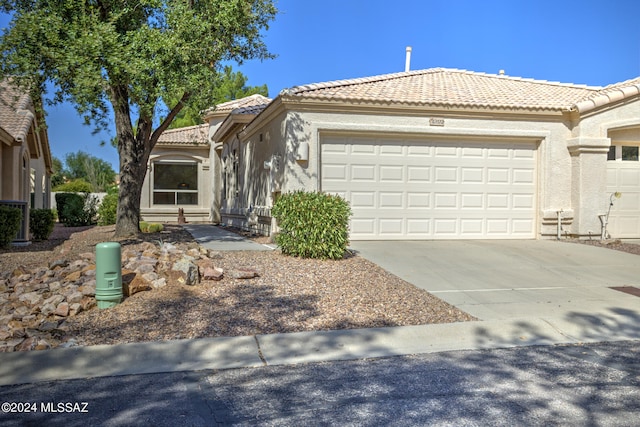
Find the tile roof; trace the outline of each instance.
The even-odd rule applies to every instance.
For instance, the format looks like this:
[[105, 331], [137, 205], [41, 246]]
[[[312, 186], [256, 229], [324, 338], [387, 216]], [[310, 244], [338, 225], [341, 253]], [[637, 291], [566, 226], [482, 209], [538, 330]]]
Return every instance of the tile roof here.
[[24, 91], [19, 89], [6, 80], [0, 83], [0, 126], [16, 140], [26, 140], [30, 128], [35, 119], [34, 108], [30, 96]]
[[553, 82], [443, 68], [428, 69], [404, 72], [369, 77], [303, 85], [284, 90], [279, 94], [283, 97], [299, 97], [309, 99], [340, 101], [356, 101], [381, 104], [432, 105], [471, 107], [485, 107], [534, 110], [576, 110], [581, 112], [596, 108], [605, 102], [612, 102], [640, 93], [640, 79], [634, 79], [604, 88], [600, 87]]
[[265, 105], [272, 101], [271, 99], [266, 97], [259, 94], [255, 94], [246, 97], [218, 104], [214, 107], [204, 111], [203, 114], [212, 113], [229, 113], [234, 110], [241, 108], [253, 107], [256, 106]]
[[190, 144], [201, 145], [208, 145], [208, 137], [209, 125], [207, 124], [193, 126], [173, 129], [165, 130], [160, 136], [158, 140], [158, 144], [182, 144], [186, 145]]

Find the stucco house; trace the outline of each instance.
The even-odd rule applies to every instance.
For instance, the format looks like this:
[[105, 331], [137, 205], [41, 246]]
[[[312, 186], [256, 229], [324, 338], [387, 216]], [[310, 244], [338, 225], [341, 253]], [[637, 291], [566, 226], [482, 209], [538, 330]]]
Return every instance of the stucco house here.
[[209, 155], [208, 124], [167, 130], [160, 137], [149, 158], [147, 173], [143, 185], [140, 205], [142, 219], [149, 221], [177, 221], [179, 208], [183, 209], [186, 217], [193, 222], [209, 222], [211, 218], [211, 191], [213, 178], [211, 174], [209, 163]]
[[52, 161], [44, 117], [34, 106], [33, 100], [28, 94], [12, 85], [6, 80], [0, 83], [0, 204], [15, 207], [22, 209], [23, 217], [22, 226], [14, 243], [27, 243], [30, 237], [29, 231], [28, 214], [30, 208], [50, 208], [51, 202], [51, 188], [50, 179], [52, 172]]
[[[640, 78], [602, 87], [568, 84], [442, 68], [436, 68], [306, 85], [284, 90], [274, 99], [254, 99], [251, 105], [237, 106], [222, 117], [209, 114], [213, 187], [212, 221], [252, 228], [267, 234], [275, 230], [276, 223], [270, 216], [270, 208], [279, 194], [300, 189], [338, 193], [350, 202], [353, 214], [350, 224], [351, 239], [525, 239], [552, 238], [565, 235], [600, 238], [609, 208], [607, 232], [615, 238], [640, 238]], [[612, 196], [617, 192], [623, 193], [619, 199]]]

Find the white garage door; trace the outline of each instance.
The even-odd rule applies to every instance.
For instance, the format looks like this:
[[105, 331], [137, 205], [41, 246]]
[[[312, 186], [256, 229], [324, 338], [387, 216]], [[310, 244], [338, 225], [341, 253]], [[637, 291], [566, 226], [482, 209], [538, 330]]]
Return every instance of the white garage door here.
[[381, 239], [385, 240], [412, 239], [495, 239], [534, 238], [536, 227], [536, 143], [439, 142], [404, 139], [385, 139], [362, 137], [324, 136], [321, 140], [321, 191], [340, 195], [350, 202], [353, 213], [350, 228], [351, 240]]
[[620, 199], [613, 198], [613, 205], [610, 212], [609, 223], [607, 229], [612, 238], [640, 238], [640, 163], [638, 153], [640, 149], [636, 146], [629, 147], [613, 146], [610, 155], [610, 159], [607, 163], [607, 198], [606, 203], [608, 204], [610, 195], [616, 192], [621, 192]]

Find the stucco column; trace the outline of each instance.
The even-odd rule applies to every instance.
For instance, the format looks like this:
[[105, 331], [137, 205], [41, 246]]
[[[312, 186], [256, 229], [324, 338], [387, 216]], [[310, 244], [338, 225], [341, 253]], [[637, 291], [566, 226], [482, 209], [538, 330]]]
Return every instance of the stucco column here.
[[221, 159], [222, 144], [212, 144], [210, 151], [211, 184], [211, 200], [210, 219], [212, 223], [217, 224], [221, 223], [221, 214], [220, 216], [221, 201], [222, 164]]
[[597, 238], [601, 232], [601, 223], [598, 215], [606, 213], [608, 198], [606, 191], [607, 174], [606, 170], [607, 154], [610, 144], [610, 138], [595, 138], [580, 137], [567, 140], [567, 145], [572, 161], [572, 183], [571, 187], [572, 193], [571, 199], [574, 212], [574, 219], [572, 227], [572, 234], [580, 236], [593, 236]]

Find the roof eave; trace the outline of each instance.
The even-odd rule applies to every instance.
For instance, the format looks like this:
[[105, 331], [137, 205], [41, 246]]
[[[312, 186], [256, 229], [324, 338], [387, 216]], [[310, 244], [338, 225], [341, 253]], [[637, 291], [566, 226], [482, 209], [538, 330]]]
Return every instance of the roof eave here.
[[640, 85], [632, 85], [624, 87], [612, 89], [598, 95], [592, 98], [578, 102], [572, 106], [572, 109], [576, 111], [580, 114], [586, 113], [618, 102], [627, 100], [631, 98], [640, 96]]
[[212, 137], [212, 140], [218, 142], [222, 141], [228, 137], [231, 133], [237, 133], [238, 129], [243, 128], [257, 116], [253, 114], [235, 114], [231, 113], [227, 117], [221, 124]]

